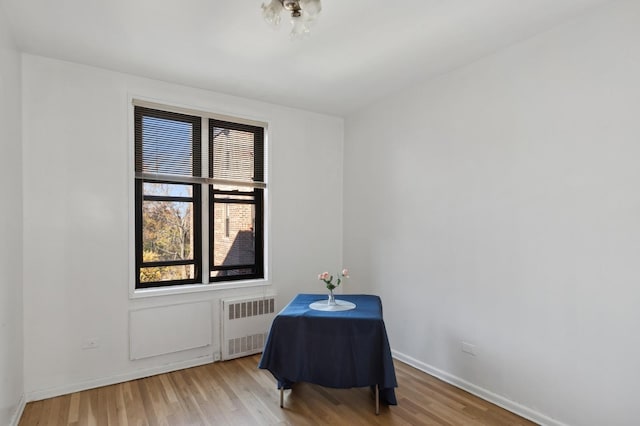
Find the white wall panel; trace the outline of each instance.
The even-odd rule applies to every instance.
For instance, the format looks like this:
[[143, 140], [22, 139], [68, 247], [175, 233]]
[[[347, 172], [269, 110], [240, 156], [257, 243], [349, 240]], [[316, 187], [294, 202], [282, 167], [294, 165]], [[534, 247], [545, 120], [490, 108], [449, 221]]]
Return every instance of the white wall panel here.
[[[398, 352], [474, 388], [539, 415], [537, 421], [584, 425], [629, 425], [637, 423], [637, 397], [640, 393], [640, 284], [640, 47], [640, 1], [621, 1], [600, 7], [568, 23], [435, 80], [397, 93], [346, 119], [345, 146], [345, 263], [354, 271], [348, 285], [353, 291], [370, 291], [382, 295], [391, 346]], [[462, 352], [462, 341], [475, 345], [475, 356]]]
[[187, 303], [168, 306], [158, 306], [130, 311], [130, 359], [134, 360], [172, 353], [211, 345], [212, 331], [212, 309], [211, 302], [206, 302]]
[[[170, 365], [183, 366], [212, 359], [220, 350], [219, 299], [275, 291], [281, 307], [298, 292], [318, 290], [317, 271], [340, 266], [342, 231], [342, 165], [343, 119], [181, 86], [32, 55], [23, 56], [24, 157], [29, 159], [24, 165], [24, 285], [25, 387], [28, 396], [43, 397], [147, 374]], [[133, 279], [131, 233], [133, 187], [130, 101], [132, 97], [188, 108], [268, 122], [269, 204], [269, 274], [266, 287], [214, 290], [132, 299], [128, 292]], [[211, 345], [130, 361], [129, 344], [129, 312], [139, 309], [199, 302], [212, 303]], [[206, 333], [211, 324], [202, 324], [200, 332]], [[319, 200], [326, 200], [332, 207], [321, 206]], [[177, 335], [171, 345], [179, 346]]]
[[21, 57], [14, 44], [3, 8], [0, 5], [0, 195], [0, 274], [0, 425], [11, 424], [24, 404], [23, 393], [23, 330], [22, 307], [22, 174], [21, 133]]

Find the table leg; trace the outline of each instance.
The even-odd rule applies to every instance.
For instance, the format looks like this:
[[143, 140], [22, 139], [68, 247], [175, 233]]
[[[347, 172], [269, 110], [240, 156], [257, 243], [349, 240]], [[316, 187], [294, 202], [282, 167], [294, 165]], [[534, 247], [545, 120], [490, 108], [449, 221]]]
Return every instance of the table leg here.
[[379, 415], [379, 386], [380, 385], [376, 384], [375, 389], [375, 403], [376, 407], [375, 411], [376, 415]]
[[284, 388], [281, 388], [280, 391], [280, 408], [283, 408], [283, 398]]

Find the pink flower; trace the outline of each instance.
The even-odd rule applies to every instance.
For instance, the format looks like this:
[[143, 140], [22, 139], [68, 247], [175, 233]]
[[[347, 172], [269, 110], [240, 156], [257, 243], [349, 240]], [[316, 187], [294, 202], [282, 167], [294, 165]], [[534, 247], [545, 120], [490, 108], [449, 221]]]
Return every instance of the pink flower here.
[[348, 268], [347, 270], [346, 268], [342, 270], [342, 276], [347, 277], [345, 278], [349, 278], [349, 273]]
[[319, 281], [320, 280], [324, 280], [328, 279], [330, 275], [329, 274], [328, 272], [324, 272], [318, 276]]

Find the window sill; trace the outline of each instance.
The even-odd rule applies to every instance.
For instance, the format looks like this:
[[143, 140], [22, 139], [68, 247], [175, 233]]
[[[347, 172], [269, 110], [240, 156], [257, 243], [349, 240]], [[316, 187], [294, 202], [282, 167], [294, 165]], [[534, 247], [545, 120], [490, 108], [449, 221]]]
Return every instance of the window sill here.
[[133, 290], [128, 297], [131, 299], [137, 299], [161, 296], [174, 295], [178, 295], [194, 293], [218, 291], [231, 289], [270, 286], [270, 282], [264, 279], [260, 279], [256, 280], [236, 281], [219, 283], [195, 284], [153, 288]]

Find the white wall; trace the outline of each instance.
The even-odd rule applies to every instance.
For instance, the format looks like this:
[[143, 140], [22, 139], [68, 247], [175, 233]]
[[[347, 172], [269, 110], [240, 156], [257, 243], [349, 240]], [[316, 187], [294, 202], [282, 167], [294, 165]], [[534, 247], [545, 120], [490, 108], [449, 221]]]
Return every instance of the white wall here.
[[11, 424], [21, 409], [23, 402], [23, 331], [22, 308], [22, 179], [21, 156], [21, 97], [20, 56], [13, 42], [4, 12], [0, 6], [0, 191], [2, 195], [0, 199], [0, 425]]
[[[160, 371], [209, 361], [219, 346], [218, 302], [221, 297], [276, 291], [280, 308], [298, 292], [321, 291], [316, 278], [318, 272], [330, 266], [340, 267], [342, 233], [342, 171], [343, 119], [336, 118], [39, 57], [25, 55], [23, 61], [24, 143], [24, 209], [25, 389], [30, 400]], [[269, 125], [270, 207], [270, 287], [229, 290], [141, 299], [129, 299], [130, 272], [129, 215], [133, 195], [128, 164], [132, 154], [129, 137], [131, 124], [129, 96], [139, 96], [169, 104], [266, 121]], [[210, 299], [214, 305], [213, 346], [133, 362], [129, 360], [128, 314], [131, 309]], [[99, 341], [99, 349], [81, 350], [82, 339], [96, 337]], [[331, 203], [330, 207], [320, 206], [320, 199]]]
[[[408, 89], [347, 118], [345, 125], [344, 221], [345, 263], [354, 272], [349, 291], [370, 291], [382, 295], [391, 344], [399, 357], [544, 423], [564, 422], [575, 425], [637, 425], [637, 399], [640, 394], [640, 87], [640, 1], [622, 1], [592, 11], [574, 21], [437, 79]], [[461, 340], [475, 345], [476, 357], [461, 352]]]

